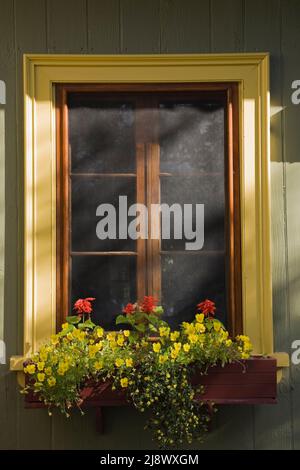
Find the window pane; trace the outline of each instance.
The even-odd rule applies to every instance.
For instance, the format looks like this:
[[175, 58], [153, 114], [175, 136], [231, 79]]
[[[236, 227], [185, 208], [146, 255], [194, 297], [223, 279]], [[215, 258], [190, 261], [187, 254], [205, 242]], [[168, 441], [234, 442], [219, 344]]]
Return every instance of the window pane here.
[[99, 324], [109, 330], [113, 329], [117, 329], [115, 325], [115, 319], [118, 314], [122, 312], [122, 308], [131, 300], [136, 298], [136, 258], [133, 256], [73, 256], [71, 263], [72, 265], [72, 293], [71, 291], [72, 305], [78, 298], [91, 297], [95, 297], [93, 319], [95, 323]]
[[160, 133], [160, 153], [161, 161], [160, 168], [161, 172], [168, 172], [173, 173], [184, 172], [188, 173], [196, 171], [199, 172], [220, 172], [224, 175], [224, 107], [219, 103], [214, 102], [208, 103], [202, 102], [180, 102], [176, 103], [160, 103], [160, 121], [159, 125]]
[[[81, 177], [73, 176], [71, 193], [72, 195], [72, 251], [135, 251], [136, 242], [127, 237], [126, 239], [119, 239], [119, 196], [127, 196], [127, 202], [128, 206], [135, 203], [136, 193], [136, 182], [135, 178], [120, 177], [101, 177], [97, 178], [93, 177]], [[103, 217], [96, 216], [96, 210], [99, 205], [107, 202], [113, 206], [111, 210], [115, 209], [116, 233], [117, 239], [108, 239], [102, 240], [97, 237], [96, 230], [97, 223], [106, 217], [106, 212]], [[134, 217], [129, 217], [128, 220], [134, 219]], [[107, 227], [103, 229], [107, 231]]]
[[161, 255], [162, 275], [162, 301], [165, 309], [164, 318], [174, 327], [178, 327], [181, 322], [194, 320], [196, 304], [207, 298], [212, 300], [216, 303], [217, 311], [217, 318], [226, 323], [225, 277], [225, 272], [224, 257], [215, 255], [185, 255], [173, 253], [173, 255]]
[[115, 102], [101, 101], [94, 95], [89, 95], [79, 98], [75, 96], [69, 100], [69, 149], [71, 157], [71, 164], [72, 172], [102, 172], [106, 173], [115, 172], [119, 173], [128, 172], [135, 172], [135, 163], [134, 110], [132, 104], [125, 102], [119, 103]]
[[[226, 324], [226, 294], [225, 225], [226, 203], [225, 197], [224, 106], [220, 102], [183, 101], [175, 103], [160, 103], [160, 142], [161, 202], [169, 205], [180, 204], [183, 222], [184, 204], [192, 204], [192, 231], [196, 230], [196, 204], [204, 204], [204, 246], [200, 251], [186, 253], [186, 242], [190, 242], [184, 236], [184, 226], [182, 221], [183, 239], [174, 240], [174, 217], [171, 218], [171, 240], [162, 240], [162, 250], [171, 252], [161, 255], [162, 277], [162, 300], [166, 308], [165, 318], [177, 327], [182, 321], [194, 319], [196, 304], [207, 297], [215, 301], [218, 309], [218, 317]], [[201, 222], [198, 218], [198, 230]], [[182, 252], [176, 254], [176, 250]]]
[[225, 225], [225, 199], [224, 176], [213, 175], [211, 176], [196, 176], [188, 177], [184, 176], [178, 177], [161, 177], [161, 202], [170, 205], [179, 204], [181, 208], [182, 218], [182, 239], [174, 239], [174, 216], [171, 217], [171, 226], [170, 239], [162, 240], [162, 250], [185, 250], [185, 243], [189, 241], [184, 237], [183, 215], [185, 210], [184, 204], [191, 204], [192, 218], [192, 231], [201, 230], [203, 224], [201, 219], [196, 220], [196, 204], [204, 204], [204, 243], [203, 250], [225, 250], [225, 239], [224, 235]]

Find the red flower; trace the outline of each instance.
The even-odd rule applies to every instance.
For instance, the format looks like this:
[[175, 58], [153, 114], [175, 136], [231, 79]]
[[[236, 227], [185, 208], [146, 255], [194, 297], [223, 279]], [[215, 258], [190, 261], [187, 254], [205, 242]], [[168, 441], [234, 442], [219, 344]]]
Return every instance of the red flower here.
[[135, 305], [131, 303], [128, 303], [123, 309], [123, 313], [127, 315], [132, 315], [130, 314], [134, 313], [135, 307]]
[[210, 315], [214, 316], [215, 314], [216, 307], [214, 302], [207, 299], [197, 305], [197, 309], [201, 311], [205, 316], [209, 316]]
[[95, 300], [95, 298], [88, 297], [89, 298], [82, 299], [78, 299], [75, 303], [74, 305], [74, 309], [78, 315], [89, 314], [92, 312], [92, 306], [91, 302]]
[[148, 314], [152, 313], [157, 303], [157, 299], [152, 296], [144, 296], [144, 297], [143, 301], [141, 305], [141, 309], [144, 313], [148, 313]]

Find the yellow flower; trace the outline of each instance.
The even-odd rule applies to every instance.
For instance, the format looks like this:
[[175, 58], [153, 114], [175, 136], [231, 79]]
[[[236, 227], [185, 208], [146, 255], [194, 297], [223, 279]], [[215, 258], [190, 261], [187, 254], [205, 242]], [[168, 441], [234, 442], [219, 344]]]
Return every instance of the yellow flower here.
[[69, 364], [66, 362], [60, 362], [58, 366], [58, 370], [57, 371], [59, 375], [64, 375], [65, 373], [69, 368]]
[[118, 334], [117, 343], [119, 346], [123, 346], [124, 344], [124, 340], [125, 340], [123, 335], [119, 335]]
[[221, 327], [221, 323], [217, 321], [214, 321], [213, 325], [214, 329], [216, 332], [220, 331]]
[[69, 326], [69, 324], [68, 323], [64, 323], [63, 325], [62, 323], [62, 330], [66, 330]]
[[115, 363], [116, 367], [120, 367], [124, 364], [124, 360], [121, 358], [117, 358], [115, 361]]
[[98, 327], [96, 331], [98, 338], [102, 338], [104, 334], [104, 331], [102, 327]]
[[199, 333], [204, 333], [206, 331], [206, 327], [201, 323], [196, 323], [195, 328], [195, 330]]
[[73, 338], [73, 336], [72, 332], [70, 332], [67, 334], [67, 338], [70, 342]]
[[183, 321], [182, 325], [184, 329], [184, 330], [187, 335], [192, 334], [195, 332], [195, 327], [192, 323], [184, 322]]
[[190, 350], [190, 345], [187, 343], [183, 345], [183, 348], [185, 352], [189, 352]]
[[132, 367], [133, 365], [133, 360], [131, 358], [127, 358], [125, 362], [126, 362], [126, 367]]
[[28, 364], [30, 365], [26, 365], [28, 366], [24, 368], [24, 372], [28, 372], [27, 373], [32, 375], [33, 374], [35, 373], [36, 369], [36, 365], [34, 364]]
[[92, 358], [94, 357], [97, 351], [97, 349], [95, 345], [89, 345], [88, 349], [89, 353], [89, 357]]
[[101, 361], [97, 361], [94, 363], [94, 367], [97, 371], [103, 368], [103, 362]]
[[250, 356], [250, 354], [246, 352], [242, 352], [241, 354], [241, 358], [244, 359], [248, 359]]
[[199, 337], [195, 334], [189, 334], [188, 339], [192, 344], [193, 342], [193, 344], [197, 342], [198, 338]]
[[117, 346], [117, 342], [115, 340], [111, 340], [110, 342], [109, 340], [109, 345], [111, 349], [115, 349]]
[[232, 341], [233, 340], [230, 339], [226, 340], [225, 344], [227, 347], [231, 346], [232, 342]]
[[180, 351], [182, 346], [181, 342], [177, 342], [176, 344], [175, 342], [173, 346], [175, 350], [179, 352]]
[[125, 337], [129, 337], [130, 335], [130, 331], [128, 330], [124, 330], [123, 333]]
[[155, 353], [159, 353], [161, 349], [161, 345], [158, 341], [157, 343], [154, 343], [153, 346], [153, 350]]
[[170, 333], [170, 328], [168, 327], [160, 327], [159, 329], [159, 333], [161, 337], [168, 337]]
[[128, 378], [122, 378], [120, 381], [121, 387], [124, 388], [128, 387]]
[[52, 368], [51, 367], [47, 367], [45, 370], [46, 375], [51, 375], [52, 373]]
[[200, 323], [203, 323], [204, 319], [204, 314], [202, 313], [200, 314], [196, 314], [196, 321]]
[[180, 333], [179, 331], [175, 331], [171, 333], [170, 336], [171, 341], [175, 341], [180, 337]]
[[46, 361], [48, 357], [48, 353], [46, 349], [43, 346], [40, 350], [40, 357], [41, 361], [45, 361], [44, 362]]
[[57, 335], [52, 335], [51, 338], [51, 342], [53, 345], [57, 345], [59, 341], [59, 339]]
[[49, 377], [47, 381], [49, 386], [51, 387], [55, 386], [56, 382], [56, 379], [53, 377]]
[[40, 382], [43, 382], [45, 378], [45, 374], [40, 372], [40, 373], [37, 374], [37, 377]]
[[111, 332], [107, 334], [107, 339], [110, 341], [115, 341], [116, 335], [118, 333], [114, 332]]
[[165, 355], [160, 355], [159, 358], [159, 363], [161, 364], [165, 364], [163, 363], [167, 362], [168, 358], [168, 356], [164, 354]]
[[178, 357], [179, 351], [175, 349], [172, 349], [171, 352], [171, 357], [172, 359], [176, 359]]
[[240, 340], [244, 342], [249, 342], [250, 340], [250, 338], [248, 336], [244, 335], [239, 335], [235, 337], [237, 338], [235, 339]]
[[43, 371], [45, 364], [44, 362], [38, 362], [37, 367], [39, 371]]

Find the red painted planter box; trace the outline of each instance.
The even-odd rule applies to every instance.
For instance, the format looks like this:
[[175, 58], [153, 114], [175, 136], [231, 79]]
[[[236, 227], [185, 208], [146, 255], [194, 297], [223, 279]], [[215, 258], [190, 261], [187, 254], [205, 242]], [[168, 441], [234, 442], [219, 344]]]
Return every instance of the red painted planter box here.
[[[200, 384], [204, 386], [204, 393], [198, 396], [199, 399], [218, 404], [276, 404], [276, 359], [272, 358], [253, 357], [240, 363], [227, 364], [223, 367], [219, 366], [209, 368], [207, 374], [202, 376], [200, 372], [194, 375], [192, 383], [196, 385]], [[84, 401], [84, 406], [101, 408], [107, 406], [116, 406], [129, 405], [124, 391], [112, 391], [110, 382], [102, 383], [88, 383], [82, 391], [82, 397]], [[26, 407], [34, 408], [43, 406], [36, 394], [29, 394], [25, 396]]]

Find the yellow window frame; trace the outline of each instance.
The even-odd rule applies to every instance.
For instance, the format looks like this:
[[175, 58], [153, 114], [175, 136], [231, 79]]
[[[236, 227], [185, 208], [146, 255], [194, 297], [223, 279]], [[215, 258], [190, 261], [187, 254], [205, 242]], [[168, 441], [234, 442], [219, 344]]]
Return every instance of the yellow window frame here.
[[241, 193], [242, 277], [243, 317], [244, 333], [250, 336], [254, 345], [254, 352], [258, 354], [273, 353], [272, 289], [271, 270], [270, 215], [269, 94], [269, 56], [265, 53], [242, 54], [178, 55], [40, 55], [24, 54], [25, 179], [24, 276], [24, 339], [22, 355], [11, 357], [11, 368], [20, 371], [23, 359], [33, 352], [55, 332], [56, 304], [56, 163], [55, 128], [55, 97], [54, 88], [57, 83], [122, 83], [231, 82], [238, 82], [239, 90]]

